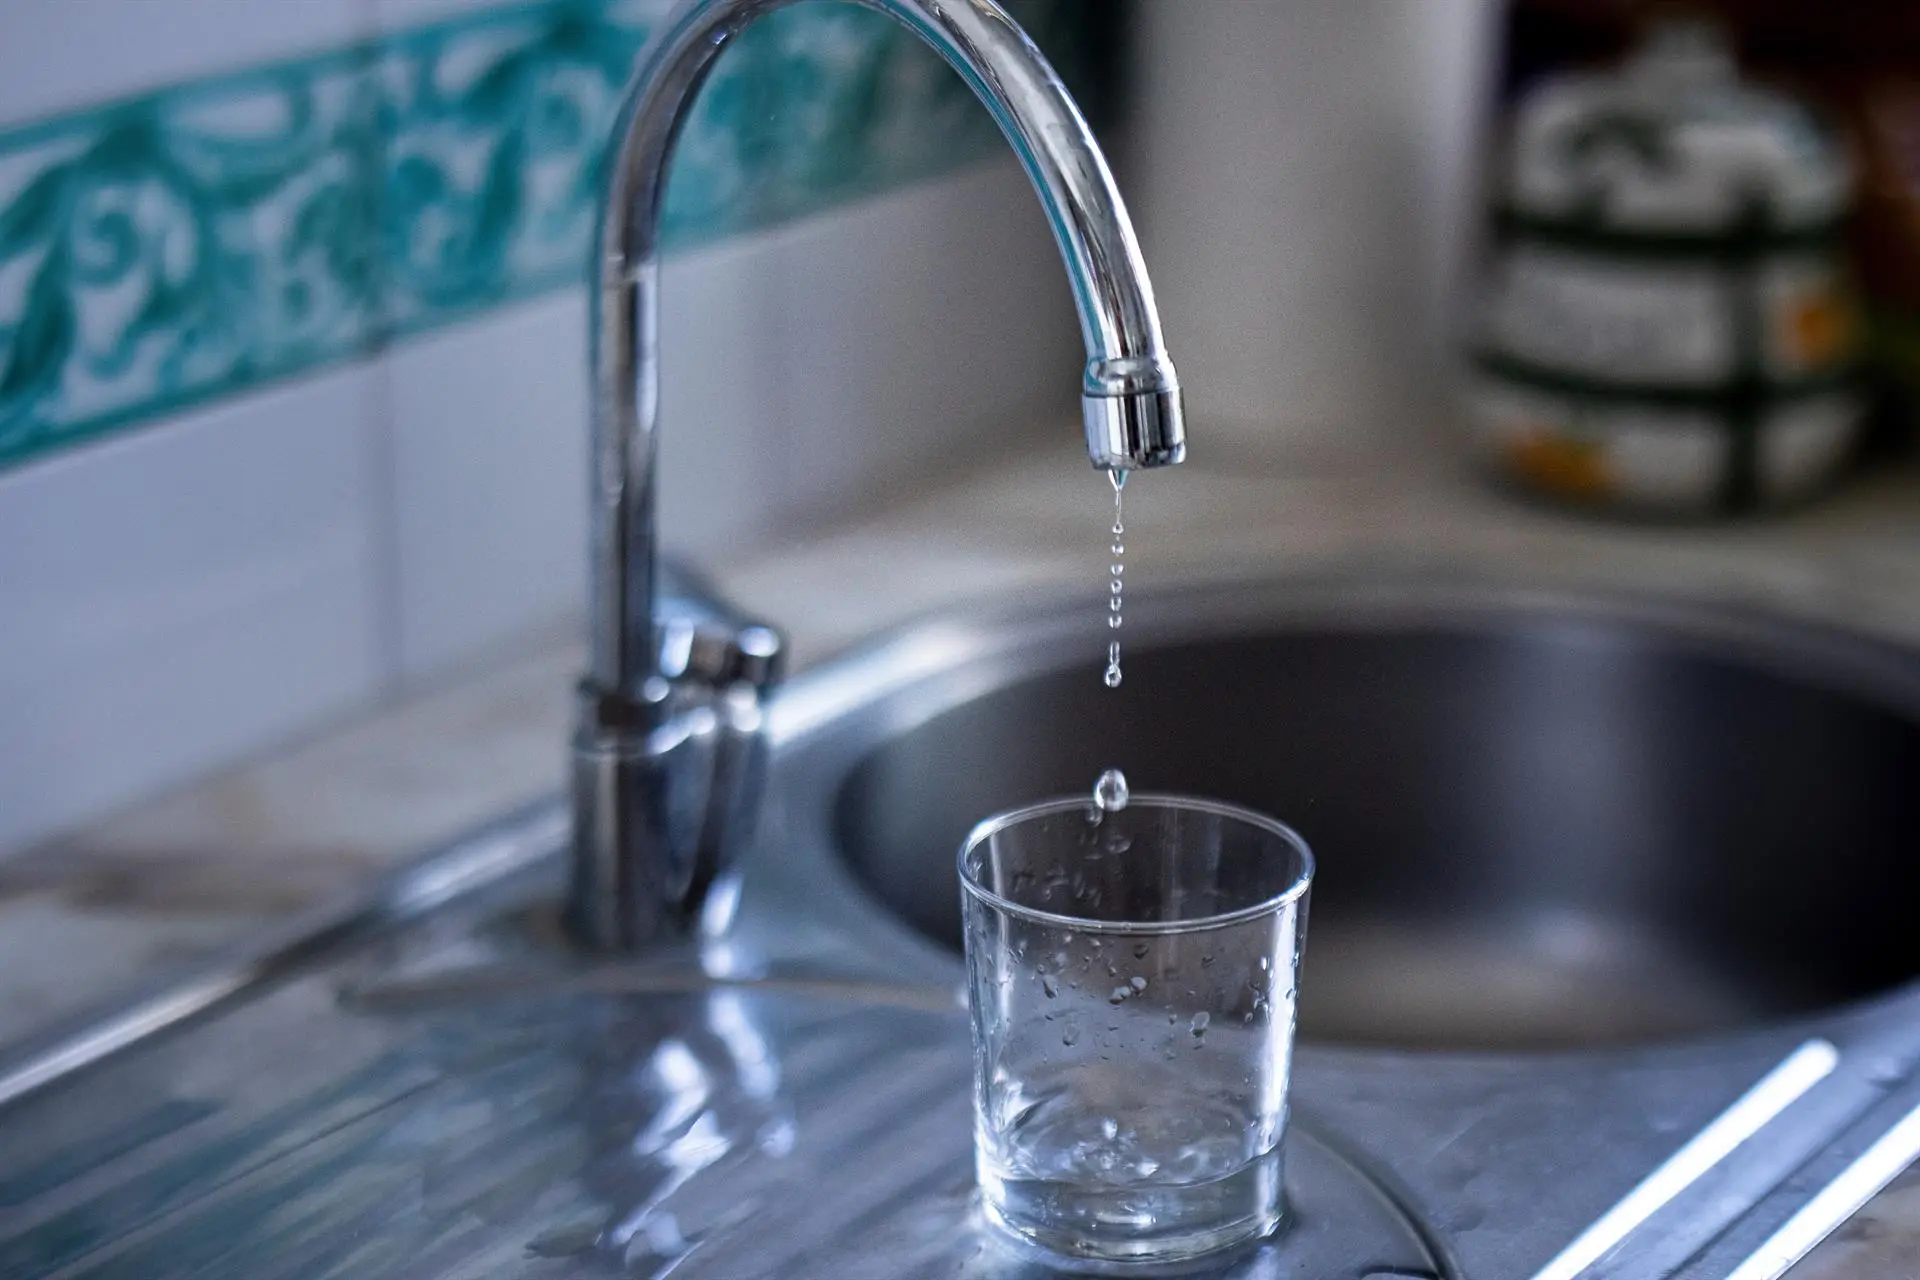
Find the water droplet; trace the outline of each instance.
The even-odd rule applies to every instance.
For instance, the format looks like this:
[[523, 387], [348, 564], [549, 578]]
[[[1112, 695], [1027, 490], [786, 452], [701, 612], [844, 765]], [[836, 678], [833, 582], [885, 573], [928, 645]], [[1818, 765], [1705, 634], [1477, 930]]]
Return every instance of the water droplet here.
[[1269, 969], [1270, 963], [1269, 958], [1263, 955], [1258, 960], [1258, 967], [1263, 971]]
[[1044, 994], [1049, 999], [1057, 997], [1058, 992], [1056, 984], [1050, 975], [1042, 974], [1040, 978]]
[[1190, 1023], [1190, 1033], [1196, 1037], [1203, 1037], [1210, 1023], [1210, 1014], [1204, 1010], [1194, 1015]]
[[1132, 988], [1125, 986], [1114, 987], [1109, 997], [1109, 1003], [1115, 1005], [1121, 1004], [1133, 994]]
[[1103, 1137], [1111, 1141], [1118, 1137], [1118, 1126], [1116, 1121], [1111, 1118], [1103, 1118], [1100, 1126]]
[[1126, 809], [1130, 796], [1128, 781], [1119, 769], [1108, 769], [1100, 775], [1093, 790], [1093, 802], [1100, 811], [1110, 813]]
[[[1109, 628], [1116, 630], [1123, 625], [1123, 562], [1124, 544], [1121, 539], [1124, 529], [1122, 486], [1124, 482], [1124, 472], [1110, 471], [1114, 489], [1112, 560], [1110, 567]], [[1108, 664], [1102, 676], [1107, 688], [1118, 688], [1122, 681], [1118, 641], [1110, 644]]]
[[1135, 944], [1132, 950], [1136, 959], [1144, 959], [1148, 954], [1150, 950], [1150, 945], [1146, 942], [1142, 941]]
[[1130, 984], [1133, 990], [1137, 992], [1145, 990], [1148, 984], [1147, 979], [1141, 976], [1135, 975], [1130, 980]]
[[1201, 964], [1203, 968], [1211, 967], [1215, 960], [1215, 956], [1208, 954], [1203, 954], [1201, 958]]
[[1069, 1020], [1064, 1026], [1062, 1034], [1062, 1046], [1073, 1047], [1079, 1040], [1081, 1032], [1077, 1022]]

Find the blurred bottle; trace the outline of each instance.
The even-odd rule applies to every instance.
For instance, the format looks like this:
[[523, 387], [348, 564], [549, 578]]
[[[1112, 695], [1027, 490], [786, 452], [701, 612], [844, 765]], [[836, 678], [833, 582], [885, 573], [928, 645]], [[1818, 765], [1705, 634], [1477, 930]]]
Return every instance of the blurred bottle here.
[[1616, 72], [1551, 75], [1520, 100], [1499, 185], [1496, 240], [1479, 309], [1470, 400], [1477, 443], [1498, 472], [1529, 489], [1589, 506], [1689, 515], [1737, 512], [1791, 501], [1815, 491], [1841, 469], [1860, 437], [1866, 402], [1860, 375], [1864, 332], [1842, 232], [1852, 202], [1853, 170], [1846, 147], [1798, 100], [1743, 82], [1718, 27], [1698, 20], [1667, 20]]
[[1127, 187], [1156, 284], [1170, 348], [1180, 366], [1198, 450], [1220, 443], [1333, 442], [1368, 436], [1406, 448], [1409, 433], [1427, 430], [1443, 448], [1444, 404], [1435, 394], [1452, 371], [1449, 303], [1480, 208], [1475, 171], [1491, 100], [1500, 0], [1142, 0], [1133, 6], [1131, 130], [1136, 147]]
[[1790, 84], [1829, 111], [1846, 129], [1856, 155], [1860, 178], [1848, 236], [1866, 311], [1870, 365], [1876, 394], [1878, 438], [1890, 445], [1911, 444], [1920, 424], [1920, 5], [1910, 0], [1850, 0], [1844, 4], [1814, 4], [1801, 0], [1720, 0], [1737, 26], [1743, 61], [1756, 74]]

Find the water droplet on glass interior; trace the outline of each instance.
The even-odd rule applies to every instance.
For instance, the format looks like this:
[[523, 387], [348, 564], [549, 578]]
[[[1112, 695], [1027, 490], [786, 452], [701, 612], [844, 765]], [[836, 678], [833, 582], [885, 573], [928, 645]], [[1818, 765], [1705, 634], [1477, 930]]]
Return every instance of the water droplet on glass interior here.
[[1093, 790], [1093, 802], [1100, 811], [1107, 813], [1118, 812], [1126, 807], [1130, 798], [1129, 786], [1124, 774], [1119, 769], [1108, 769], [1100, 775]]

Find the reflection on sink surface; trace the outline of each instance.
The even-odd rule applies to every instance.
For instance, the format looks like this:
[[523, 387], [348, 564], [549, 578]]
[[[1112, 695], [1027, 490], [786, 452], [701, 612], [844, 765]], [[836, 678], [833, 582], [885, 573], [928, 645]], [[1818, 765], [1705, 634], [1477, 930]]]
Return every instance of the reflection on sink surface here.
[[1295, 823], [1319, 857], [1301, 1005], [1305, 1037], [1412, 1047], [1554, 1048], [1722, 1031], [1881, 992], [1920, 973], [1920, 857], [1920, 660], [1839, 637], [1667, 609], [1540, 608], [1493, 600], [1365, 606], [1217, 593], [1137, 604], [1128, 615], [1170, 620], [1128, 649], [1125, 686], [1106, 690], [1092, 657], [1063, 670], [1059, 628], [1016, 650], [991, 679], [863, 752], [840, 785], [834, 812], [838, 843], [859, 881], [918, 931], [953, 948], [960, 944], [953, 853], [974, 820], [1015, 803], [1084, 790], [1107, 765], [1123, 766], [1137, 789], [1200, 793], [1255, 806]]

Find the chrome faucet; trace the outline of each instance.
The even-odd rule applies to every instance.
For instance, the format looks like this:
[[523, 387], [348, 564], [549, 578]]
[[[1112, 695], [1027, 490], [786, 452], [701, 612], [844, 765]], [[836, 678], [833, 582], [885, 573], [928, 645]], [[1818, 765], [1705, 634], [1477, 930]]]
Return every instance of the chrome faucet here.
[[[605, 950], [634, 950], [687, 934], [694, 928], [713, 884], [751, 828], [761, 768], [760, 708], [780, 670], [780, 638], [766, 627], [656, 617], [655, 438], [659, 405], [658, 342], [659, 240], [668, 164], [680, 126], [705, 77], [729, 42], [756, 19], [793, 0], [690, 0], [675, 11], [639, 60], [619, 115], [599, 228], [592, 340], [592, 429], [590, 669], [581, 682], [574, 752], [574, 871], [568, 911], [571, 930], [584, 945]], [[1059, 77], [1024, 33], [992, 0], [858, 0], [907, 26], [953, 67], [985, 104], [1019, 157], [1052, 225], [1073, 293], [1087, 354], [1081, 397], [1088, 455], [1096, 468], [1122, 470], [1180, 463], [1185, 453], [1181, 396], [1136, 238], [1102, 153]]]

